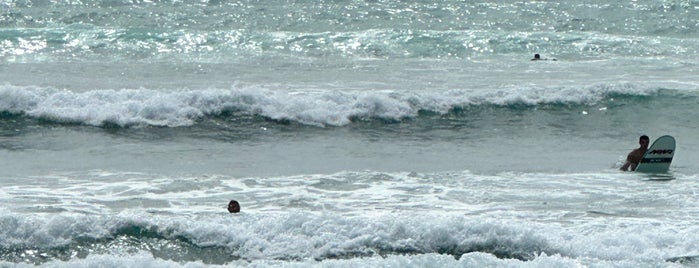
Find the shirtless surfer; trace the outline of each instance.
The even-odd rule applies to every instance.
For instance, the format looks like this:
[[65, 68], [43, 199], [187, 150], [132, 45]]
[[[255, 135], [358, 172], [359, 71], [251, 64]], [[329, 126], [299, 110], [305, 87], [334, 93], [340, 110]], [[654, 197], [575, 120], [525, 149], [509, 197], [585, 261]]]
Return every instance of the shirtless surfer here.
[[619, 170], [626, 171], [630, 170], [629, 169], [633, 172], [641, 161], [645, 153], [648, 149], [649, 143], [649, 137], [645, 135], [641, 135], [639, 141], [640, 147], [632, 151], [628, 154], [626, 162]]

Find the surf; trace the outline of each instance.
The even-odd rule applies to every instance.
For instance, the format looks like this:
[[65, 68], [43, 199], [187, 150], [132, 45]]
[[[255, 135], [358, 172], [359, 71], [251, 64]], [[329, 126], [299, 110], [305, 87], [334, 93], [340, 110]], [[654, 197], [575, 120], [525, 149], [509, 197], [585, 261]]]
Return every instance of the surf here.
[[259, 116], [280, 122], [285, 121], [314, 126], [345, 126], [357, 121], [376, 119], [398, 122], [407, 119], [415, 119], [424, 115], [461, 116], [478, 111], [505, 109], [513, 111], [573, 109], [585, 113], [593, 110], [604, 111], [656, 99], [663, 102], [691, 102], [695, 95], [685, 92], [624, 83], [578, 87], [512, 87], [485, 89], [458, 89], [442, 91], [385, 90], [377, 91], [352, 90], [346, 91], [315, 90], [307, 92], [279, 89], [272, 89], [256, 86], [226, 89], [176, 90], [128, 89], [116, 90], [93, 90], [82, 92], [39, 87], [25, 87], [6, 85], [0, 87], [0, 111], [6, 116], [21, 116], [50, 122], [81, 125], [130, 127], [137, 126], [174, 127], [192, 126], [206, 118]]

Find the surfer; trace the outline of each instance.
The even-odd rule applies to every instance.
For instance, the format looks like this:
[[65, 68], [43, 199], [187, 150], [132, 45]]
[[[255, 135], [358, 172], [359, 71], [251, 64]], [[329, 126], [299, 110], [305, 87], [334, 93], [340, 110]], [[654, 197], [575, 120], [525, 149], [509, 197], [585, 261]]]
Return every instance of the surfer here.
[[240, 206], [239, 202], [235, 200], [231, 200], [228, 205], [228, 209], [229, 213], [236, 213], [240, 212]]
[[645, 153], [648, 149], [649, 143], [649, 137], [645, 135], [641, 135], [639, 141], [640, 147], [632, 151], [628, 154], [626, 162], [619, 170], [625, 171], [629, 170], [634, 171], [638, 165], [641, 161]]

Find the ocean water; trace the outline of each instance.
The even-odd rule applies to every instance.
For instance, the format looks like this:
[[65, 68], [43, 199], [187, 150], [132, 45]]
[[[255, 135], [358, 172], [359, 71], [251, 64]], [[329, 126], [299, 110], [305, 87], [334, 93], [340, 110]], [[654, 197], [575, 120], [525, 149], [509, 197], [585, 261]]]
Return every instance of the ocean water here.
[[[604, 267], [691, 267], [699, 264], [699, 80], [699, 1], [639, 0], [607, 4], [599, 1], [339, 1], [247, 1], [25, 0], [0, 3], [0, 267]], [[639, 135], [673, 135], [678, 141], [670, 173], [660, 176], [618, 171], [627, 153], [638, 146]], [[239, 200], [243, 211], [230, 215], [225, 209], [229, 200]], [[530, 61], [536, 52], [548, 60]]]

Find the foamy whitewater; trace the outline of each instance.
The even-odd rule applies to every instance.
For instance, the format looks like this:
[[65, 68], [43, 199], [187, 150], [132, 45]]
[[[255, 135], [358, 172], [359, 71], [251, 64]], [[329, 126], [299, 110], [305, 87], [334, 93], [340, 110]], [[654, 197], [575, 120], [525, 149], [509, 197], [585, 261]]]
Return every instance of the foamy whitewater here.
[[[699, 267], [699, 90], [699, 2], [644, 0], [606, 4], [598, 1], [533, 2], [481, 1], [83, 1], [26, 1], [0, 1], [0, 267], [623, 267]], [[639, 135], [672, 135], [678, 140], [669, 174], [651, 175], [618, 171], [628, 152], [637, 147]], [[231, 215], [226, 209], [229, 200], [239, 200], [243, 211]], [[531, 61], [536, 52], [545, 60]]]

